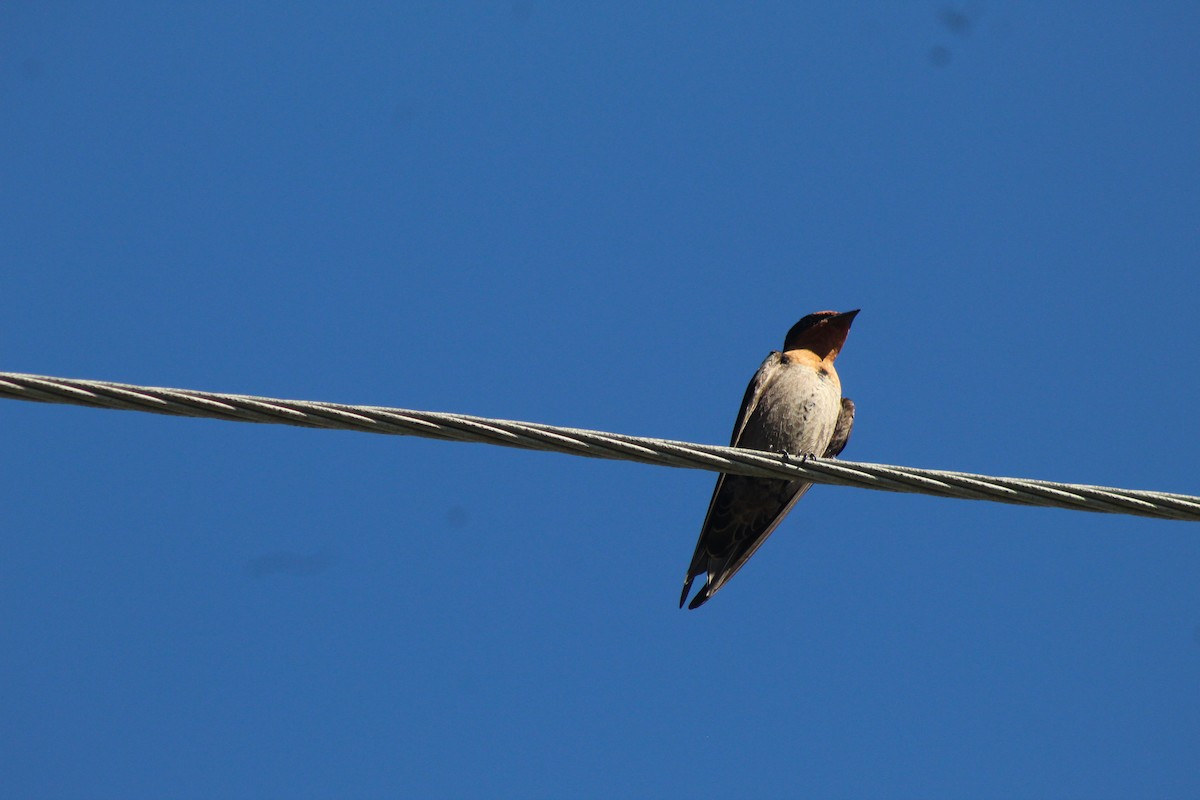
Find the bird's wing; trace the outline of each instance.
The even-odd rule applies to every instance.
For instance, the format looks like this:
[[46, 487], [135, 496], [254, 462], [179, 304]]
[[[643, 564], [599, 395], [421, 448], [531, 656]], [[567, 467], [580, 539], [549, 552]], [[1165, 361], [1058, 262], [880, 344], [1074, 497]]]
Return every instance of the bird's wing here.
[[695, 578], [707, 574], [707, 579], [688, 606], [691, 610], [700, 606], [736, 574], [774, 530], [795, 504], [811, 486], [811, 482], [768, 479], [736, 475], [724, 475], [715, 492], [685, 582], [680, 603], [682, 608]]
[[735, 448], [739, 443], [746, 424], [769, 385], [776, 379], [783, 364], [783, 355], [778, 351], [772, 351], [760, 366], [748, 385], [732, 432], [730, 446]]
[[[803, 481], [774, 480], [721, 473], [717, 480], [706, 518], [685, 581], [680, 603], [682, 608], [696, 576], [707, 573], [709, 578], [688, 607], [694, 608], [701, 604], [734, 575], [757, 549], [811, 484]], [[738, 446], [746, 425], [767, 388], [778, 376], [784, 361], [780, 352], [771, 352], [748, 385], [731, 437], [731, 446]]]
[[829, 458], [838, 456], [844, 449], [849, 440], [855, 417], [855, 404], [849, 398], [841, 398], [841, 408], [832, 438], [823, 456]]

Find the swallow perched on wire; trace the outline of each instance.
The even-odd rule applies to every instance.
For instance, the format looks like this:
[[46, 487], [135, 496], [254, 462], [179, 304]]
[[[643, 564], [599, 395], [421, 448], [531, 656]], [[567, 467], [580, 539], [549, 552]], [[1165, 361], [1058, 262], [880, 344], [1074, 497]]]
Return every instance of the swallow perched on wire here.
[[[744, 396], [731, 439], [732, 447], [778, 452], [803, 458], [813, 455], [833, 457], [841, 453], [849, 438], [856, 410], [852, 401], [841, 396], [841, 384], [834, 365], [858, 310], [846, 312], [821, 311], [804, 317], [788, 331], [782, 352], [772, 350], [753, 377]], [[696, 577], [706, 574], [706, 580], [688, 606], [692, 610], [706, 602], [744, 565], [812, 484], [802, 480], [768, 479], [722, 473], [718, 477], [679, 601], [682, 609]]]

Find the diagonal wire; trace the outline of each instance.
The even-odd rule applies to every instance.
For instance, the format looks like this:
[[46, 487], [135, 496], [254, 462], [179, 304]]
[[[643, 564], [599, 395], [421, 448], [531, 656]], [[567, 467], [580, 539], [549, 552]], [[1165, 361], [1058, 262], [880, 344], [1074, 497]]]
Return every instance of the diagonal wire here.
[[765, 452], [457, 414], [271, 398], [0, 372], [0, 397], [23, 400], [236, 421], [336, 429], [482, 443], [652, 464], [755, 476], [792, 479], [878, 490], [1200, 522], [1200, 497], [1175, 494], [817, 458], [802, 460]]

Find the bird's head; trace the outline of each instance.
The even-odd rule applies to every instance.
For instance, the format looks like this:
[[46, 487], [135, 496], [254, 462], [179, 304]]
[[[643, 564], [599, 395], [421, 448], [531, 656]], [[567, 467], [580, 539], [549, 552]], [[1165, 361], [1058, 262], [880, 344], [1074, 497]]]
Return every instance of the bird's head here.
[[842, 348], [852, 323], [859, 309], [846, 312], [822, 311], [805, 316], [790, 329], [785, 339], [783, 351], [800, 350], [809, 350], [824, 360], [833, 361]]

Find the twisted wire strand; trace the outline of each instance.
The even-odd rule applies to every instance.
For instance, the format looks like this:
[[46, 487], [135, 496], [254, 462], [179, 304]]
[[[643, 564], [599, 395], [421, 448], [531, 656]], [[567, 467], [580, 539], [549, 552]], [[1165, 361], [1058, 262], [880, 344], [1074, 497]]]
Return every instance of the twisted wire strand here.
[[774, 453], [466, 415], [324, 402], [291, 400], [14, 373], [0, 372], [0, 397], [23, 400], [267, 424], [279, 424], [462, 441], [753, 476], [791, 479], [877, 490], [1179, 520], [1200, 521], [1200, 496], [1064, 483], [810, 457], [802, 460]]

